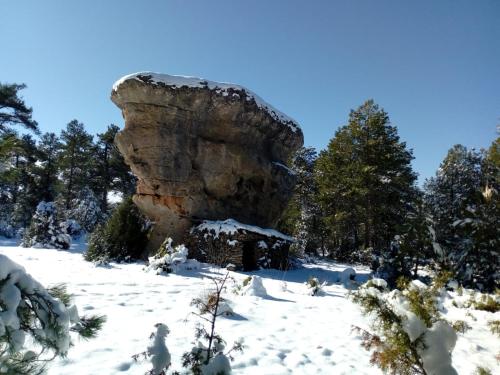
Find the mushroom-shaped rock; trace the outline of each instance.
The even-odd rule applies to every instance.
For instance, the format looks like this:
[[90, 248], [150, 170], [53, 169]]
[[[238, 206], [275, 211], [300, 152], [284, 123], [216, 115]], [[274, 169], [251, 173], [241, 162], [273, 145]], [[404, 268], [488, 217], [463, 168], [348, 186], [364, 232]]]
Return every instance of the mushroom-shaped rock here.
[[286, 161], [303, 143], [303, 134], [297, 123], [242, 86], [213, 82], [198, 78], [173, 76], [148, 72], [127, 75], [114, 84], [111, 99], [122, 111], [125, 122], [125, 128], [117, 134], [115, 141], [126, 162], [139, 180], [134, 202], [155, 224], [150, 243], [151, 248], [158, 247], [167, 235], [180, 242], [190, 227], [203, 219], [218, 220], [233, 218], [243, 223], [267, 227], [274, 227], [291, 196], [295, 181], [294, 173], [286, 166]]

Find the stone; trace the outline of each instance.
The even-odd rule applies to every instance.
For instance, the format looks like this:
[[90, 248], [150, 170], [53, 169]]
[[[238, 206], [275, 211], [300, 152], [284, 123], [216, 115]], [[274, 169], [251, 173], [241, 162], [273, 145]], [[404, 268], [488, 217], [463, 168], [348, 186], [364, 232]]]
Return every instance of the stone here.
[[186, 245], [189, 250], [188, 256], [202, 262], [210, 263], [235, 270], [251, 271], [263, 268], [272, 268], [284, 270], [289, 269], [288, 257], [290, 245], [295, 241], [290, 237], [272, 229], [265, 229], [255, 226], [243, 224], [231, 219], [223, 221], [206, 221], [192, 228], [186, 238]]
[[287, 160], [303, 143], [303, 134], [296, 122], [272, 107], [251, 91], [241, 86], [217, 83], [196, 78], [179, 77], [146, 72], [125, 76], [114, 84], [111, 96], [112, 100], [122, 111], [126, 127], [116, 135], [115, 143], [138, 180], [134, 201], [143, 213], [155, 223], [150, 242], [150, 250], [156, 250], [166, 237], [172, 237], [175, 242], [182, 242], [189, 229], [203, 220], [221, 220], [232, 218], [241, 222], [271, 228], [275, 226], [292, 194], [296, 176], [286, 165]]

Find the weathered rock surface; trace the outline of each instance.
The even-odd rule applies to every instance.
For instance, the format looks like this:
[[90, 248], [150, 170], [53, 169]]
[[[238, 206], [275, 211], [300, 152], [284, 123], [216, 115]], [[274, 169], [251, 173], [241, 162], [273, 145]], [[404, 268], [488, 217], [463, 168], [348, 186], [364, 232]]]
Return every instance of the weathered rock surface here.
[[272, 229], [264, 229], [259, 227], [242, 224], [232, 219], [223, 221], [205, 221], [201, 224], [192, 228], [185, 240], [189, 253], [189, 258], [194, 258], [202, 262], [212, 263], [224, 267], [228, 265], [234, 265], [237, 270], [249, 271], [262, 268], [289, 269], [288, 258], [290, 246], [294, 239]]
[[151, 240], [151, 248], [155, 248], [168, 236], [180, 242], [189, 228], [203, 219], [214, 220], [233, 218], [241, 222], [266, 227], [274, 227], [289, 199], [295, 182], [295, 177], [285, 164], [290, 155], [303, 144], [303, 135], [297, 123], [272, 107], [250, 91], [240, 86], [212, 82], [196, 78], [179, 77], [152, 73], [137, 73], [123, 78], [114, 84], [111, 99], [122, 111], [126, 126], [117, 136], [115, 141], [126, 162], [138, 178], [138, 186], [134, 201], [143, 212], [155, 222]]

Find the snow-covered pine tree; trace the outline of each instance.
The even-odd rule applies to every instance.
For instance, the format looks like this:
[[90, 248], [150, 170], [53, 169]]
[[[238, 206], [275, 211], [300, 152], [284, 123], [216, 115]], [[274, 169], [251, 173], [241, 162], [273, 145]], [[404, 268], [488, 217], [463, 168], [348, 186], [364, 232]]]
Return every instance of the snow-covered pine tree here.
[[452, 367], [452, 354], [457, 338], [455, 331], [441, 316], [438, 307], [438, 301], [442, 292], [443, 286], [440, 279], [435, 279], [433, 285], [427, 286], [418, 280], [406, 283], [399, 283], [398, 288], [389, 292], [386, 281], [382, 279], [372, 279], [360, 287], [352, 296], [354, 302], [360, 304], [364, 314], [372, 318], [373, 333], [354, 325], [353, 331], [359, 334], [362, 341], [361, 345], [367, 350], [372, 352], [371, 363], [379, 367], [384, 373], [395, 374], [446, 375], [457, 375], [456, 370]]
[[81, 338], [94, 338], [106, 319], [102, 316], [79, 317], [76, 306], [71, 304], [71, 299], [64, 286], [60, 285], [50, 288], [45, 288], [28, 274], [23, 267], [11, 261], [8, 257], [0, 254], [0, 305], [2, 311], [0, 315], [0, 373], [5, 374], [28, 375], [41, 374], [49, 362], [57, 356], [65, 356], [72, 344], [70, 332], [76, 332]]
[[428, 181], [425, 186], [426, 191], [425, 200], [427, 206], [432, 215], [435, 233], [435, 248], [439, 253], [439, 260], [442, 266], [450, 269], [461, 283], [470, 286], [492, 289], [494, 285], [494, 278], [499, 267], [498, 238], [499, 199], [498, 195], [499, 187], [498, 181], [499, 167], [482, 153], [468, 149], [461, 145], [455, 145], [448, 153], [435, 176]]
[[233, 359], [231, 353], [243, 350], [240, 342], [235, 342], [229, 351], [224, 352], [226, 344], [222, 337], [216, 333], [215, 329], [217, 320], [219, 317], [227, 314], [227, 309], [223, 308], [224, 300], [222, 293], [226, 289], [225, 285], [229, 277], [229, 272], [226, 276], [211, 278], [215, 288], [203, 296], [192, 300], [191, 304], [199, 310], [193, 314], [199, 317], [208, 324], [202, 324], [197, 328], [195, 338], [196, 338], [195, 345], [189, 352], [184, 353], [183, 358], [183, 367], [187, 368], [195, 375], [229, 375], [231, 372], [230, 360]]
[[71, 201], [71, 209], [67, 214], [68, 218], [74, 220], [88, 233], [92, 233], [98, 223], [103, 222], [105, 218], [105, 216], [101, 210], [101, 203], [94, 193], [89, 187], [85, 186], [78, 194], [76, 198]]
[[53, 202], [45, 202], [43, 201], [38, 204], [30, 225], [25, 232], [22, 241], [21, 246], [26, 247], [45, 248], [68, 249], [71, 244], [71, 238], [67, 233], [64, 227], [58, 220], [56, 206]]

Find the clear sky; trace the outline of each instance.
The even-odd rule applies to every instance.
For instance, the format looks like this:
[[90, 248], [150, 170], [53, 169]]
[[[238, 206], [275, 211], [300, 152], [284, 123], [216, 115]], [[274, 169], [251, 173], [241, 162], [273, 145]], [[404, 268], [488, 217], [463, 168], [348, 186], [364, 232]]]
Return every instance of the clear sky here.
[[495, 130], [500, 121], [500, 0], [421, 0], [417, 1], [347, 0], [343, 1], [239, 0], [158, 1], [100, 0], [71, 1], [63, 0], [0, 0], [0, 82], [26, 83], [28, 87], [23, 94], [42, 130], [58, 132], [75, 117], [93, 134], [103, 131], [109, 123], [123, 124], [120, 112], [109, 99], [112, 83], [123, 75], [146, 70], [172, 74], [189, 75], [244, 85], [299, 122], [304, 132], [306, 144], [322, 150], [337, 128], [346, 123], [349, 111], [371, 97], [388, 112], [401, 137], [415, 152], [414, 168], [423, 178], [432, 176], [449, 148], [456, 143], [478, 148], [488, 146], [496, 135]]

